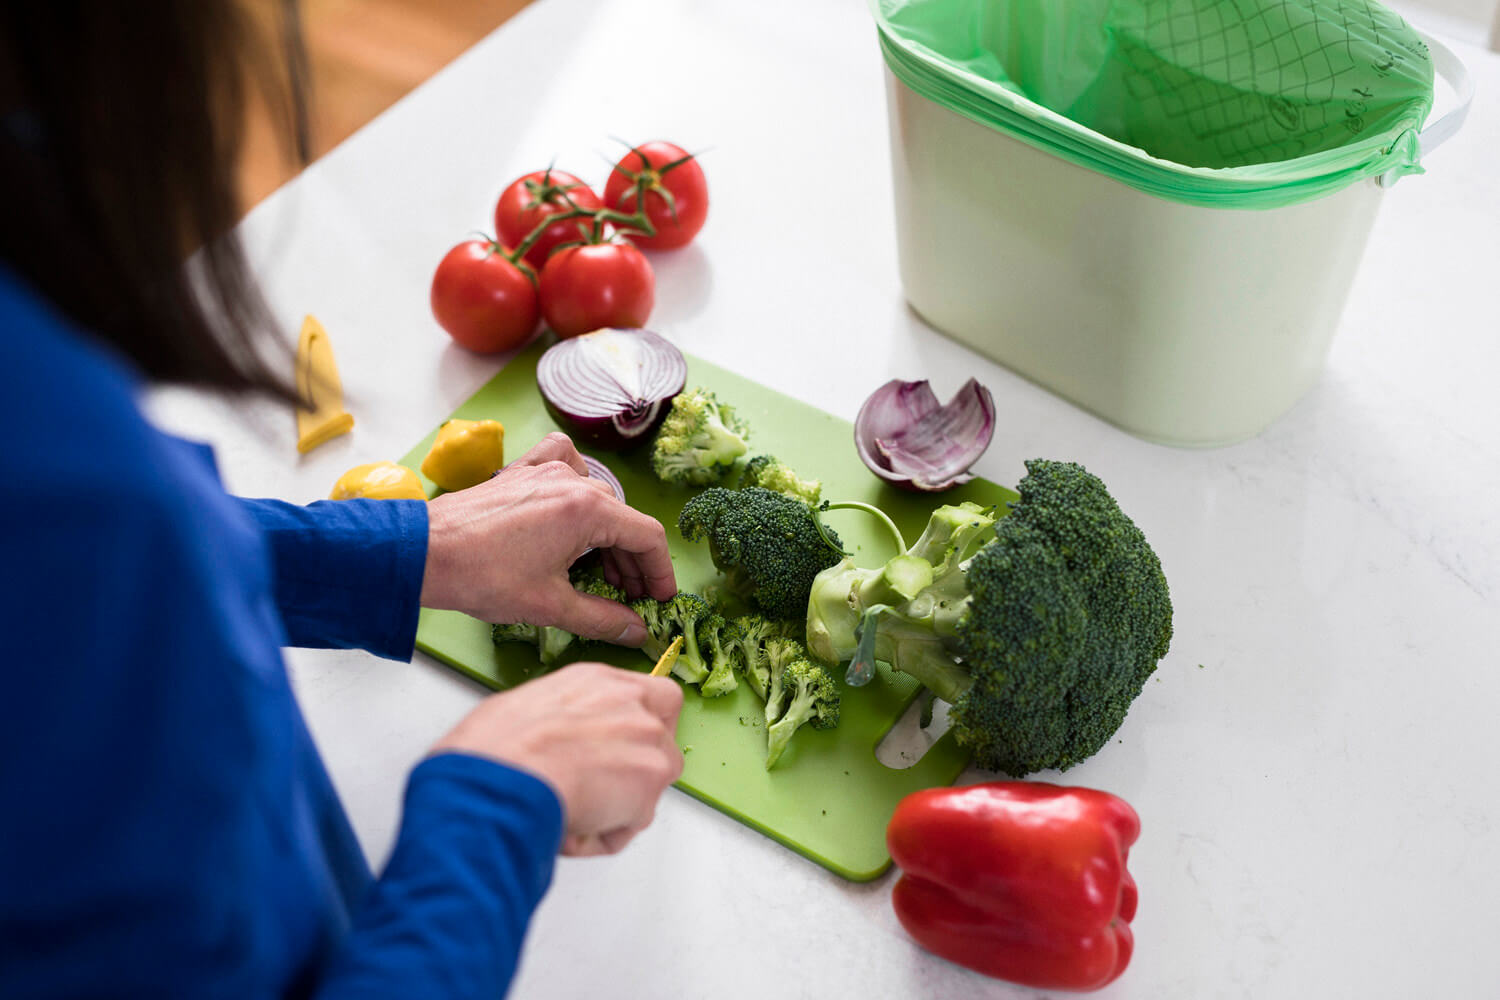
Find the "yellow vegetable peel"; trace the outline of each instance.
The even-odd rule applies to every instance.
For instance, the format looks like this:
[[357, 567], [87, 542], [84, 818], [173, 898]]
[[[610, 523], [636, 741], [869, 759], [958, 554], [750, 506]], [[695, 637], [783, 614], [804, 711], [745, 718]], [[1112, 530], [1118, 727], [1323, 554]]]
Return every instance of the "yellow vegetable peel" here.
[[651, 671], [649, 676], [658, 677], [664, 676], [669, 673], [674, 665], [683, 644], [683, 635], [676, 636]]
[[296, 386], [301, 399], [312, 404], [311, 410], [298, 405], [296, 412], [299, 453], [305, 454], [320, 445], [351, 430], [354, 423], [353, 417], [344, 410], [341, 383], [327, 332], [315, 317], [308, 315], [305, 319], [299, 337], [296, 362]]

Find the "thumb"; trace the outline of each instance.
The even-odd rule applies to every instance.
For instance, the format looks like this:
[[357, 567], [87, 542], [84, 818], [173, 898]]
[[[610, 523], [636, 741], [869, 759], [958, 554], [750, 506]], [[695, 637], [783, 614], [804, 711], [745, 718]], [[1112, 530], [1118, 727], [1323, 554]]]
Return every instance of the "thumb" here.
[[618, 645], [639, 646], [646, 640], [648, 634], [642, 619], [626, 605], [604, 598], [580, 593], [568, 586], [569, 593], [562, 598], [555, 624], [583, 638], [601, 640]]

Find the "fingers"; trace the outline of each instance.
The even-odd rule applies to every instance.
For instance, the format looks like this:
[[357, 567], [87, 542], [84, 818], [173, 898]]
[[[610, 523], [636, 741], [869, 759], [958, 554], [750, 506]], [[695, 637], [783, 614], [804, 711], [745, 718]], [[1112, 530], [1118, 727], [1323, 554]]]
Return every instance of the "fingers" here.
[[[568, 436], [560, 432], [551, 432], [514, 463], [524, 465], [540, 465], [550, 462], [559, 461], [568, 465], [581, 476], [588, 477], [588, 470], [575, 446]], [[605, 485], [606, 492], [613, 492]]]
[[552, 623], [584, 638], [602, 640], [613, 644], [638, 647], [646, 640], [648, 633], [640, 617], [627, 606], [611, 600], [581, 593], [564, 584], [566, 594], [559, 591], [557, 613]]
[[[641, 581], [642, 591], [659, 600], [664, 600], [676, 594], [675, 575], [666, 541], [665, 530], [659, 521], [622, 503], [607, 504], [593, 526], [592, 546], [614, 550], [616, 567], [623, 577], [634, 576]], [[623, 554], [628, 554], [633, 564], [627, 568], [620, 559]]]
[[[665, 677], [654, 677], [644, 674], [634, 674], [641, 685], [641, 699], [647, 710], [662, 721], [669, 741], [673, 739], [683, 703], [683, 689], [677, 682]], [[680, 768], [681, 762], [681, 753], [673, 742], [671, 746]]]

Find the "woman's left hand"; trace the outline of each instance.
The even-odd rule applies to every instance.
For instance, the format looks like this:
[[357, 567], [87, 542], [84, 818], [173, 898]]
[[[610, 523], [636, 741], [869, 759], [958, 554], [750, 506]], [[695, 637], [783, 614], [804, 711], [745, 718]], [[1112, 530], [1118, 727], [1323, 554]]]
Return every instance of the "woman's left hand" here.
[[429, 544], [421, 601], [424, 607], [458, 610], [486, 622], [520, 622], [561, 627], [582, 637], [639, 646], [647, 636], [641, 619], [625, 605], [576, 592], [569, 582], [569, 566], [590, 547], [600, 549], [607, 577], [633, 599], [644, 596], [665, 600], [676, 593], [675, 577], [662, 523], [618, 500], [604, 483], [589, 478], [581, 457], [566, 434], [553, 433], [486, 483], [439, 497], [429, 503]]

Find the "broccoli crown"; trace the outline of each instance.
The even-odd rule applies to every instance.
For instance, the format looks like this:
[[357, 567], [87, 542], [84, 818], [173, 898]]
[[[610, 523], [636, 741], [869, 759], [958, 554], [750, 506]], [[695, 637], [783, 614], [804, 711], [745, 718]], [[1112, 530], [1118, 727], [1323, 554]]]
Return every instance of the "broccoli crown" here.
[[738, 488], [760, 487], [784, 494], [803, 501], [815, 507], [821, 500], [821, 484], [814, 480], [804, 480], [791, 468], [770, 455], [757, 455], [748, 461], [742, 473], [738, 484]]
[[783, 685], [786, 691], [786, 705], [778, 717], [768, 728], [767, 769], [773, 768], [781, 756], [794, 732], [804, 724], [810, 724], [817, 729], [829, 729], [837, 726], [840, 715], [840, 698], [837, 685], [825, 670], [805, 658], [798, 657], [787, 663], [783, 671]]
[[670, 484], [702, 486], [717, 482], [747, 450], [748, 427], [729, 405], [719, 402], [713, 393], [700, 387], [677, 394], [655, 438], [651, 456], [653, 470], [660, 479]]
[[1101, 481], [1077, 464], [1032, 460], [1018, 488], [1021, 499], [997, 526], [996, 539], [973, 556], [966, 575], [972, 599], [957, 627], [955, 650], [968, 667], [974, 684], [954, 703], [952, 716], [960, 742], [971, 748], [981, 765], [1019, 776], [1046, 768], [1066, 768], [1095, 754], [1116, 731], [1170, 643], [1173, 607], [1161, 563], [1138, 527], [1122, 512]]
[[698, 688], [703, 697], [717, 697], [731, 692], [738, 687], [738, 679], [735, 668], [741, 651], [739, 626], [715, 612], [706, 618], [697, 626], [697, 638], [701, 644], [706, 643], [709, 672]]
[[823, 569], [840, 562], [839, 539], [832, 530], [821, 526], [814, 510], [799, 500], [757, 486], [738, 491], [715, 487], [702, 492], [686, 503], [677, 522], [682, 535], [691, 542], [707, 538], [714, 564], [726, 577], [726, 586], [752, 601], [770, 618], [804, 618], [813, 580]]

